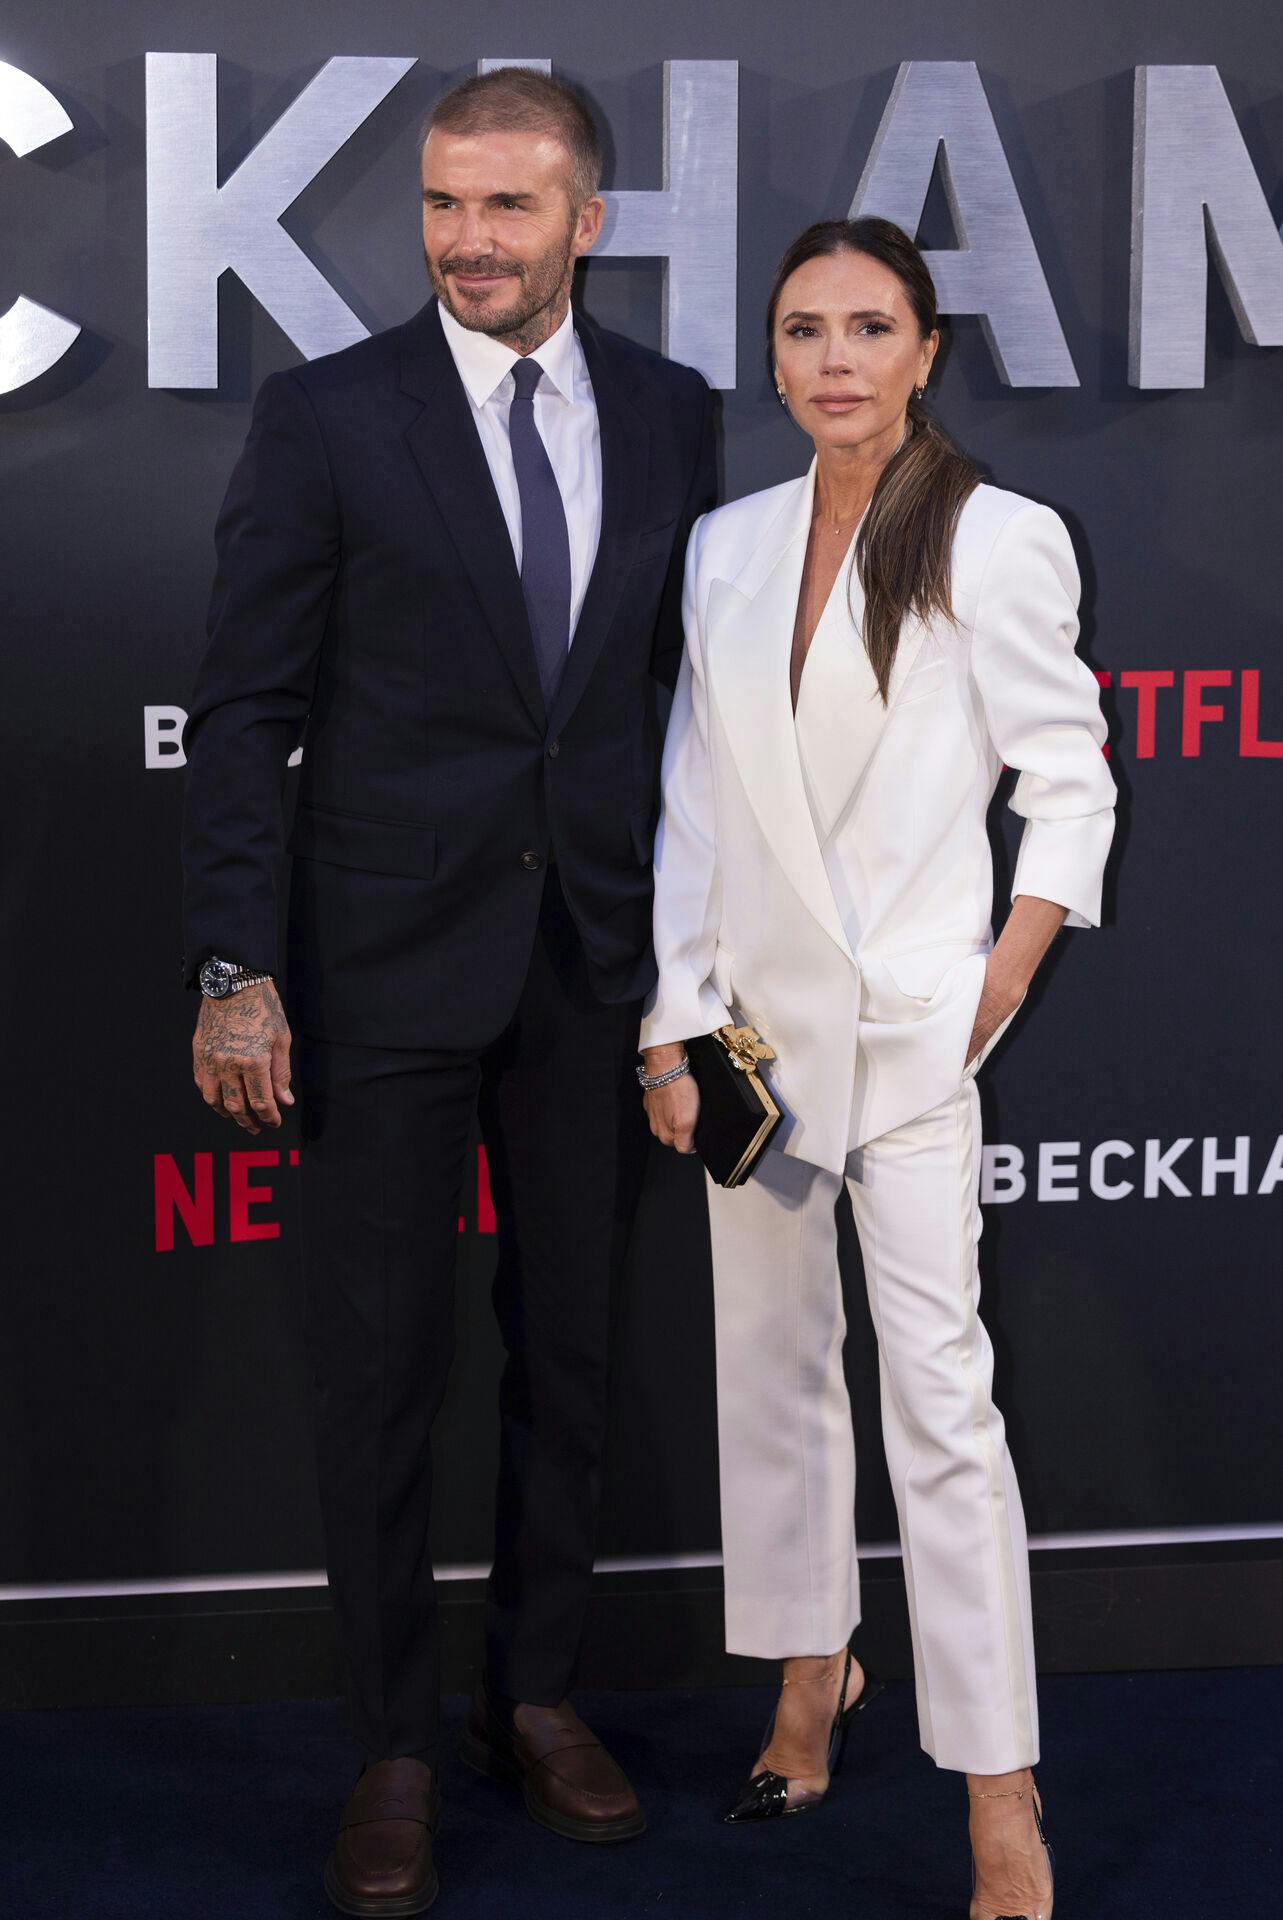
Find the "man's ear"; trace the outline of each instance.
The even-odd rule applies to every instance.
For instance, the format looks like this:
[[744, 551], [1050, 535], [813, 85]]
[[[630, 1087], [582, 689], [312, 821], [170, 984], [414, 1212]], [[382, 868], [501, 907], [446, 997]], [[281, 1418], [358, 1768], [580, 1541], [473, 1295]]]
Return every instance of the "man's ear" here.
[[576, 257], [581, 257], [592, 250], [600, 236], [604, 217], [605, 203], [600, 195], [594, 195], [581, 207], [577, 216], [575, 235], [572, 250]]

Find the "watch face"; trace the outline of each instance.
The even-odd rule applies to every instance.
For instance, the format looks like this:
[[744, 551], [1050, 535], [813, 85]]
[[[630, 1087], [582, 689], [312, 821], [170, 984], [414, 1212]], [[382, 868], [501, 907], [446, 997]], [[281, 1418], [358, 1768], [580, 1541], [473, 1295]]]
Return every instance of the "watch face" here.
[[200, 982], [202, 990], [211, 997], [225, 997], [229, 992], [234, 969], [229, 962], [211, 958], [203, 964], [200, 973]]

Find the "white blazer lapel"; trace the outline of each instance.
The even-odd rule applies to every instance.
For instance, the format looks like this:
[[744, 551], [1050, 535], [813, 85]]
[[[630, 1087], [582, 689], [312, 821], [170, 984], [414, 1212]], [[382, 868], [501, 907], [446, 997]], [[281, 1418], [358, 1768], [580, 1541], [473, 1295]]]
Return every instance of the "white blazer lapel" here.
[[822, 848], [847, 809], [853, 790], [883, 723], [883, 706], [861, 637], [862, 593], [849, 556], [843, 562], [809, 648], [799, 690], [795, 732], [807, 790]]
[[887, 731], [888, 723], [923, 644], [926, 628], [916, 616], [910, 615], [903, 622], [892, 667], [885, 706], [876, 695], [876, 682], [870, 665], [868, 675], [874, 686], [874, 720], [863, 735], [860, 754], [853, 756], [852, 780], [846, 802], [831, 831], [831, 837], [839, 832], [849, 816]]
[[915, 617], [904, 622], [884, 706], [863, 641], [864, 598], [857, 570], [843, 563], [832, 600], [811, 645], [801, 683], [796, 724], [810, 782], [821, 811], [825, 839], [832, 836], [849, 810], [881, 742], [888, 720], [923, 642], [924, 628]]
[[848, 958], [852, 957], [820, 849], [802, 775], [789, 693], [789, 659], [810, 518], [814, 468], [755, 545], [733, 583], [717, 577], [711, 584], [706, 613], [706, 648], [710, 687], [743, 784], [768, 844], [807, 909]]

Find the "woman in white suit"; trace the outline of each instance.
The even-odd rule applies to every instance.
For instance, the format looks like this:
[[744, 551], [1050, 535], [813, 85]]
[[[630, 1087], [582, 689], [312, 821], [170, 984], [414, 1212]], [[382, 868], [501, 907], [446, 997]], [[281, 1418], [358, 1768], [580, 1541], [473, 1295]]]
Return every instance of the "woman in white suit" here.
[[[642, 1025], [643, 1083], [652, 1132], [689, 1152], [699, 1103], [682, 1043], [731, 1022], [752, 1024], [776, 1054], [767, 1075], [785, 1119], [750, 1181], [732, 1192], [710, 1184], [728, 1649], [784, 1661], [784, 1682], [768, 1743], [728, 1819], [798, 1811], [822, 1799], [850, 1717], [873, 1691], [846, 1648], [859, 1616], [851, 1415], [844, 1381], [835, 1210], [844, 1182], [851, 1196], [879, 1349], [884, 1440], [901, 1528], [923, 1746], [939, 1765], [967, 1775], [976, 1880], [971, 1920], [1051, 1915], [1051, 1870], [1033, 1778], [1037, 1725], [1026, 1540], [1018, 1486], [991, 1391], [993, 1352], [977, 1312], [980, 1139], [975, 1073], [1017, 1009], [1057, 929], [1097, 925], [1115, 801], [1095, 678], [1076, 655], [1078, 578], [1068, 533], [1050, 509], [983, 483], [920, 405], [938, 342], [934, 286], [917, 247], [888, 221], [866, 219], [813, 226], [785, 254], [772, 292], [767, 329], [778, 394], [817, 456], [806, 476], [726, 505], [695, 525], [684, 581], [687, 649], [667, 737], [656, 859], [655, 940], [660, 976]], [[1004, 762], [1018, 771], [1010, 806], [1026, 820], [1009, 913], [995, 945], [986, 811]]]

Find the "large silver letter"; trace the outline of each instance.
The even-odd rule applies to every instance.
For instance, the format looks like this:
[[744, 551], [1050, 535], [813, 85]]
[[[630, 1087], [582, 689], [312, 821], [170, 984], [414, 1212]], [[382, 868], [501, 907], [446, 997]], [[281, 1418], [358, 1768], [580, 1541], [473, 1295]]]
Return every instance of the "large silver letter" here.
[[878, 215], [893, 220], [911, 235], [916, 234], [939, 154], [944, 185], [959, 243], [958, 249], [927, 252], [925, 257], [937, 287], [942, 314], [978, 314], [1002, 379], [1012, 386], [1077, 387], [1076, 373], [975, 62], [905, 62], [901, 66], [850, 211], [851, 216]]
[[1208, 249], [1212, 253], [1244, 338], [1258, 346], [1283, 345], [1283, 248], [1216, 66], [1138, 66], [1135, 81], [1129, 380], [1140, 388], [1199, 388], [1204, 385]]
[[216, 387], [218, 379], [217, 281], [230, 267], [309, 359], [354, 343], [369, 331], [278, 222], [286, 210], [415, 63], [411, 57], [339, 57], [330, 59], [221, 188], [217, 182], [217, 58], [214, 54], [146, 54], [148, 232], [149, 386]]
[[[733, 61], [673, 61], [664, 65], [663, 185], [660, 190], [605, 191], [606, 216], [596, 255], [623, 258], [661, 257], [665, 260], [662, 341], [665, 354], [697, 368], [714, 387], [733, 388], [736, 380], [737, 197], [738, 187], [738, 63]], [[552, 61], [534, 57], [479, 60], [480, 73], [515, 65], [551, 74]]]
[[738, 160], [738, 63], [734, 61], [671, 61], [664, 65], [663, 185], [660, 191], [614, 191], [604, 195], [608, 212], [599, 253], [616, 257], [660, 257], [665, 258], [663, 348], [671, 357], [696, 367], [714, 387], [732, 389], [736, 382], [737, 178]]
[[[0, 393], [11, 393], [48, 371], [62, 356], [81, 332], [79, 324], [20, 294], [0, 319]], [[0, 138], [20, 159], [70, 130], [73, 124], [56, 97], [32, 76], [9, 64], [0, 61]]]

